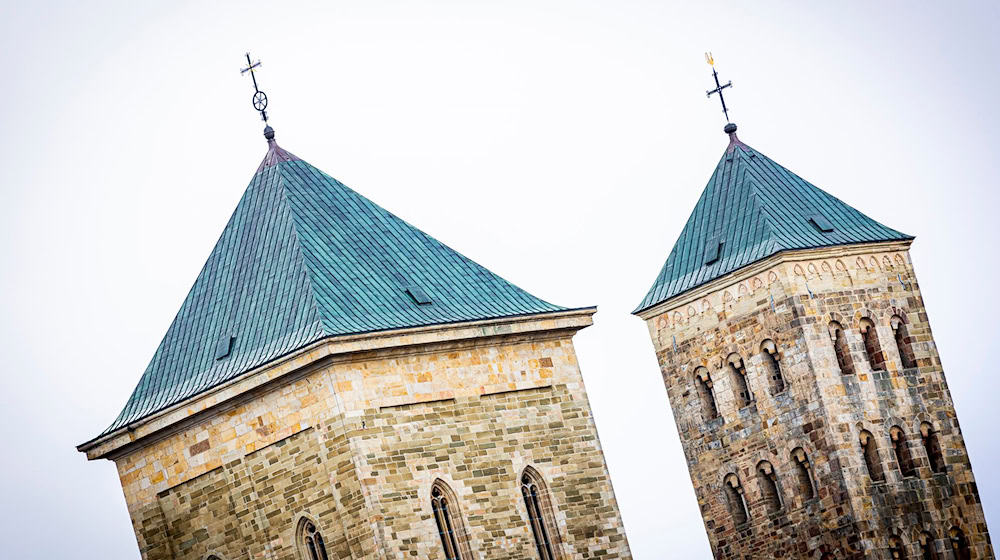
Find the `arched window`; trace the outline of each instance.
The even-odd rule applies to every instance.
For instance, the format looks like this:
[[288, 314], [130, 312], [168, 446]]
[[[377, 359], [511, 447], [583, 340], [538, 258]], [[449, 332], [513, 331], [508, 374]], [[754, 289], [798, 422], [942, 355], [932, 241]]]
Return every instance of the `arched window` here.
[[454, 493], [442, 480], [436, 480], [432, 486], [431, 493], [431, 499], [432, 509], [445, 554], [446, 560], [463, 560], [471, 558], [471, 552], [466, 541], [464, 526]]
[[860, 329], [864, 343], [866, 353], [870, 366], [873, 371], [885, 371], [884, 361], [884, 357], [881, 351], [876, 327], [872, 321], [864, 317], [860, 322]]
[[865, 464], [867, 468], [871, 480], [875, 482], [880, 482], [884, 481], [884, 477], [878, 455], [877, 446], [875, 439], [869, 431], [863, 429], [860, 433], [859, 439]]
[[846, 338], [846, 334], [842, 326], [838, 323], [834, 321], [829, 324], [830, 335], [834, 345], [834, 348], [841, 375], [849, 375], [855, 373], [853, 363]]
[[916, 476], [916, 472], [913, 463], [903, 430], [897, 426], [893, 426], [890, 430], [890, 438], [892, 442], [894, 453], [899, 470], [904, 477]]
[[930, 533], [925, 531], [920, 534], [918, 538], [920, 546], [921, 556], [921, 560], [940, 560], [935, 546], [935, 541], [933, 537]]
[[807, 455], [803, 449], [800, 447], [793, 450], [791, 454], [791, 459], [795, 466], [799, 494], [802, 496], [802, 502], [812, 499], [815, 495], [815, 491], [811, 471], [811, 466]]
[[749, 387], [746, 370], [742, 359], [739, 355], [734, 353], [727, 358], [727, 362], [731, 370], [733, 384], [737, 399], [740, 408], [747, 406], [753, 402], [754, 397]]
[[534, 468], [527, 466], [522, 474], [521, 481], [521, 488], [528, 514], [529, 521], [535, 541], [536, 547], [541, 560], [558, 560], [559, 556], [558, 535], [556, 531], [556, 526], [547, 490], [541, 475]]
[[717, 418], [719, 414], [716, 403], [714, 394], [712, 381], [709, 375], [708, 369], [704, 367], [700, 367], [695, 370], [695, 383], [701, 404], [701, 408], [704, 422]]
[[946, 471], [946, 464], [943, 455], [938, 435], [931, 424], [927, 422], [923, 422], [920, 426], [920, 430], [922, 443], [929, 461], [929, 465], [934, 473], [942, 473]]
[[777, 485], [775, 473], [771, 464], [767, 461], [762, 461], [757, 465], [758, 481], [763, 501], [768, 512], [773, 513], [779, 511], [783, 506], [780, 492]]
[[725, 477], [724, 482], [724, 486], [729, 507], [735, 525], [739, 526], [749, 522], [749, 515], [742, 486], [736, 474], [732, 473]]
[[949, 537], [952, 550], [955, 560], [971, 560], [971, 552], [968, 541], [962, 530], [957, 527], [952, 527], [949, 531]]
[[894, 560], [905, 560], [906, 558], [905, 549], [902, 540], [898, 536], [892, 535], [889, 539], [890, 557]]
[[297, 543], [304, 560], [328, 560], [328, 556], [326, 550], [323, 538], [320, 531], [314, 522], [308, 518], [303, 517], [299, 523], [297, 531]]
[[204, 559], [207, 560], [221, 560], [221, 557], [217, 556], [219, 555], [211, 554]]
[[779, 361], [780, 357], [777, 351], [776, 343], [772, 340], [765, 340], [761, 346], [762, 359], [768, 376], [771, 394], [774, 395], [784, 392], [786, 387]]
[[912, 346], [912, 341], [908, 333], [908, 329], [902, 318], [898, 315], [894, 315], [889, 321], [894, 333], [894, 339], [899, 353], [903, 368], [916, 368], [917, 364]]

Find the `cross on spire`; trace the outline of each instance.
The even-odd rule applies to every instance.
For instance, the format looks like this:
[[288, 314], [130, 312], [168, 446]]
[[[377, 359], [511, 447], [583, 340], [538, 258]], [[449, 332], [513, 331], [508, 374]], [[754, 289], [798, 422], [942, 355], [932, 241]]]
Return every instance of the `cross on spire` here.
[[712, 56], [711, 52], [706, 52], [705, 55], [706, 61], [712, 66], [713, 76], [715, 81], [716, 89], [707, 91], [707, 95], [709, 98], [713, 94], [718, 93], [719, 97], [726, 120], [729, 121], [728, 114], [728, 110], [724, 101], [723, 92], [724, 89], [732, 86], [731, 80], [723, 85], [721, 85], [714, 65], [714, 59]]
[[267, 123], [268, 117], [266, 112], [267, 102], [267, 97], [265, 93], [258, 88], [255, 76], [255, 69], [260, 68], [262, 63], [258, 60], [257, 62], [252, 62], [249, 53], [246, 53], [247, 67], [241, 69], [241, 74], [249, 73], [252, 79], [255, 91], [252, 101], [254, 107], [261, 115], [263, 121]]

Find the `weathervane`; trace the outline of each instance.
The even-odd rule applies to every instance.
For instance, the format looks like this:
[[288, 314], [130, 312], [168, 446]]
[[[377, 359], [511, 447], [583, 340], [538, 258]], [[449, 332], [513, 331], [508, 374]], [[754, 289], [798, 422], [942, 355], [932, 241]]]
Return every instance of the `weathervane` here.
[[255, 90], [252, 100], [253, 106], [261, 115], [262, 119], [266, 124], [268, 119], [266, 111], [267, 103], [267, 97], [265, 93], [258, 88], [255, 76], [255, 69], [261, 67], [261, 61], [252, 62], [249, 53], [246, 53], [247, 67], [241, 69], [241, 74], [250, 73]]
[[706, 62], [708, 62], [712, 67], [716, 88], [713, 90], [706, 91], [709, 98], [713, 93], [718, 93], [724, 114], [728, 123], [729, 120], [728, 115], [728, 110], [724, 101], [723, 92], [724, 89], [732, 86], [731, 80], [724, 85], [720, 85], [719, 79], [714, 64], [714, 59], [712, 56], [711, 52], [706, 52], [705, 55]]

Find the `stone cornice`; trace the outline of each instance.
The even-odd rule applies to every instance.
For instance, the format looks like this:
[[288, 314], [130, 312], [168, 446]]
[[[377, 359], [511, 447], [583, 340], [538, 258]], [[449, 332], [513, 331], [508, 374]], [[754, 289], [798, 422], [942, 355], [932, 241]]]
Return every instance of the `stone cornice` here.
[[333, 359], [363, 359], [365, 353], [397, 349], [409, 352], [433, 352], [437, 347], [464, 343], [480, 344], [494, 342], [498, 339], [517, 338], [528, 335], [535, 337], [568, 336], [592, 324], [596, 306], [555, 312], [453, 324], [436, 325], [363, 334], [332, 337], [318, 341], [279, 359], [247, 372], [231, 380], [120, 429], [77, 446], [78, 451], [86, 453], [88, 459], [112, 458], [186, 427], [192, 420], [226, 407], [280, 380], [310, 371], [318, 364]]

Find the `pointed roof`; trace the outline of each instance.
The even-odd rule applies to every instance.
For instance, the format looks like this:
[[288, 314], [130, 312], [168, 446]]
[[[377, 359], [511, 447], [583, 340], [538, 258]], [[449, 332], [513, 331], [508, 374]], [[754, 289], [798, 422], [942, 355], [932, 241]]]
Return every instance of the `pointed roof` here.
[[547, 303], [499, 277], [278, 146], [269, 126], [265, 132], [270, 148], [123, 410], [102, 436], [319, 340], [333, 336], [560, 311], [567, 309]]
[[730, 136], [730, 142], [652, 287], [633, 313], [639, 313], [660, 303], [781, 251], [896, 240], [909, 240], [913, 237], [880, 224], [842, 201], [799, 177], [738, 139], [735, 125], [729, 123], [725, 130]]

